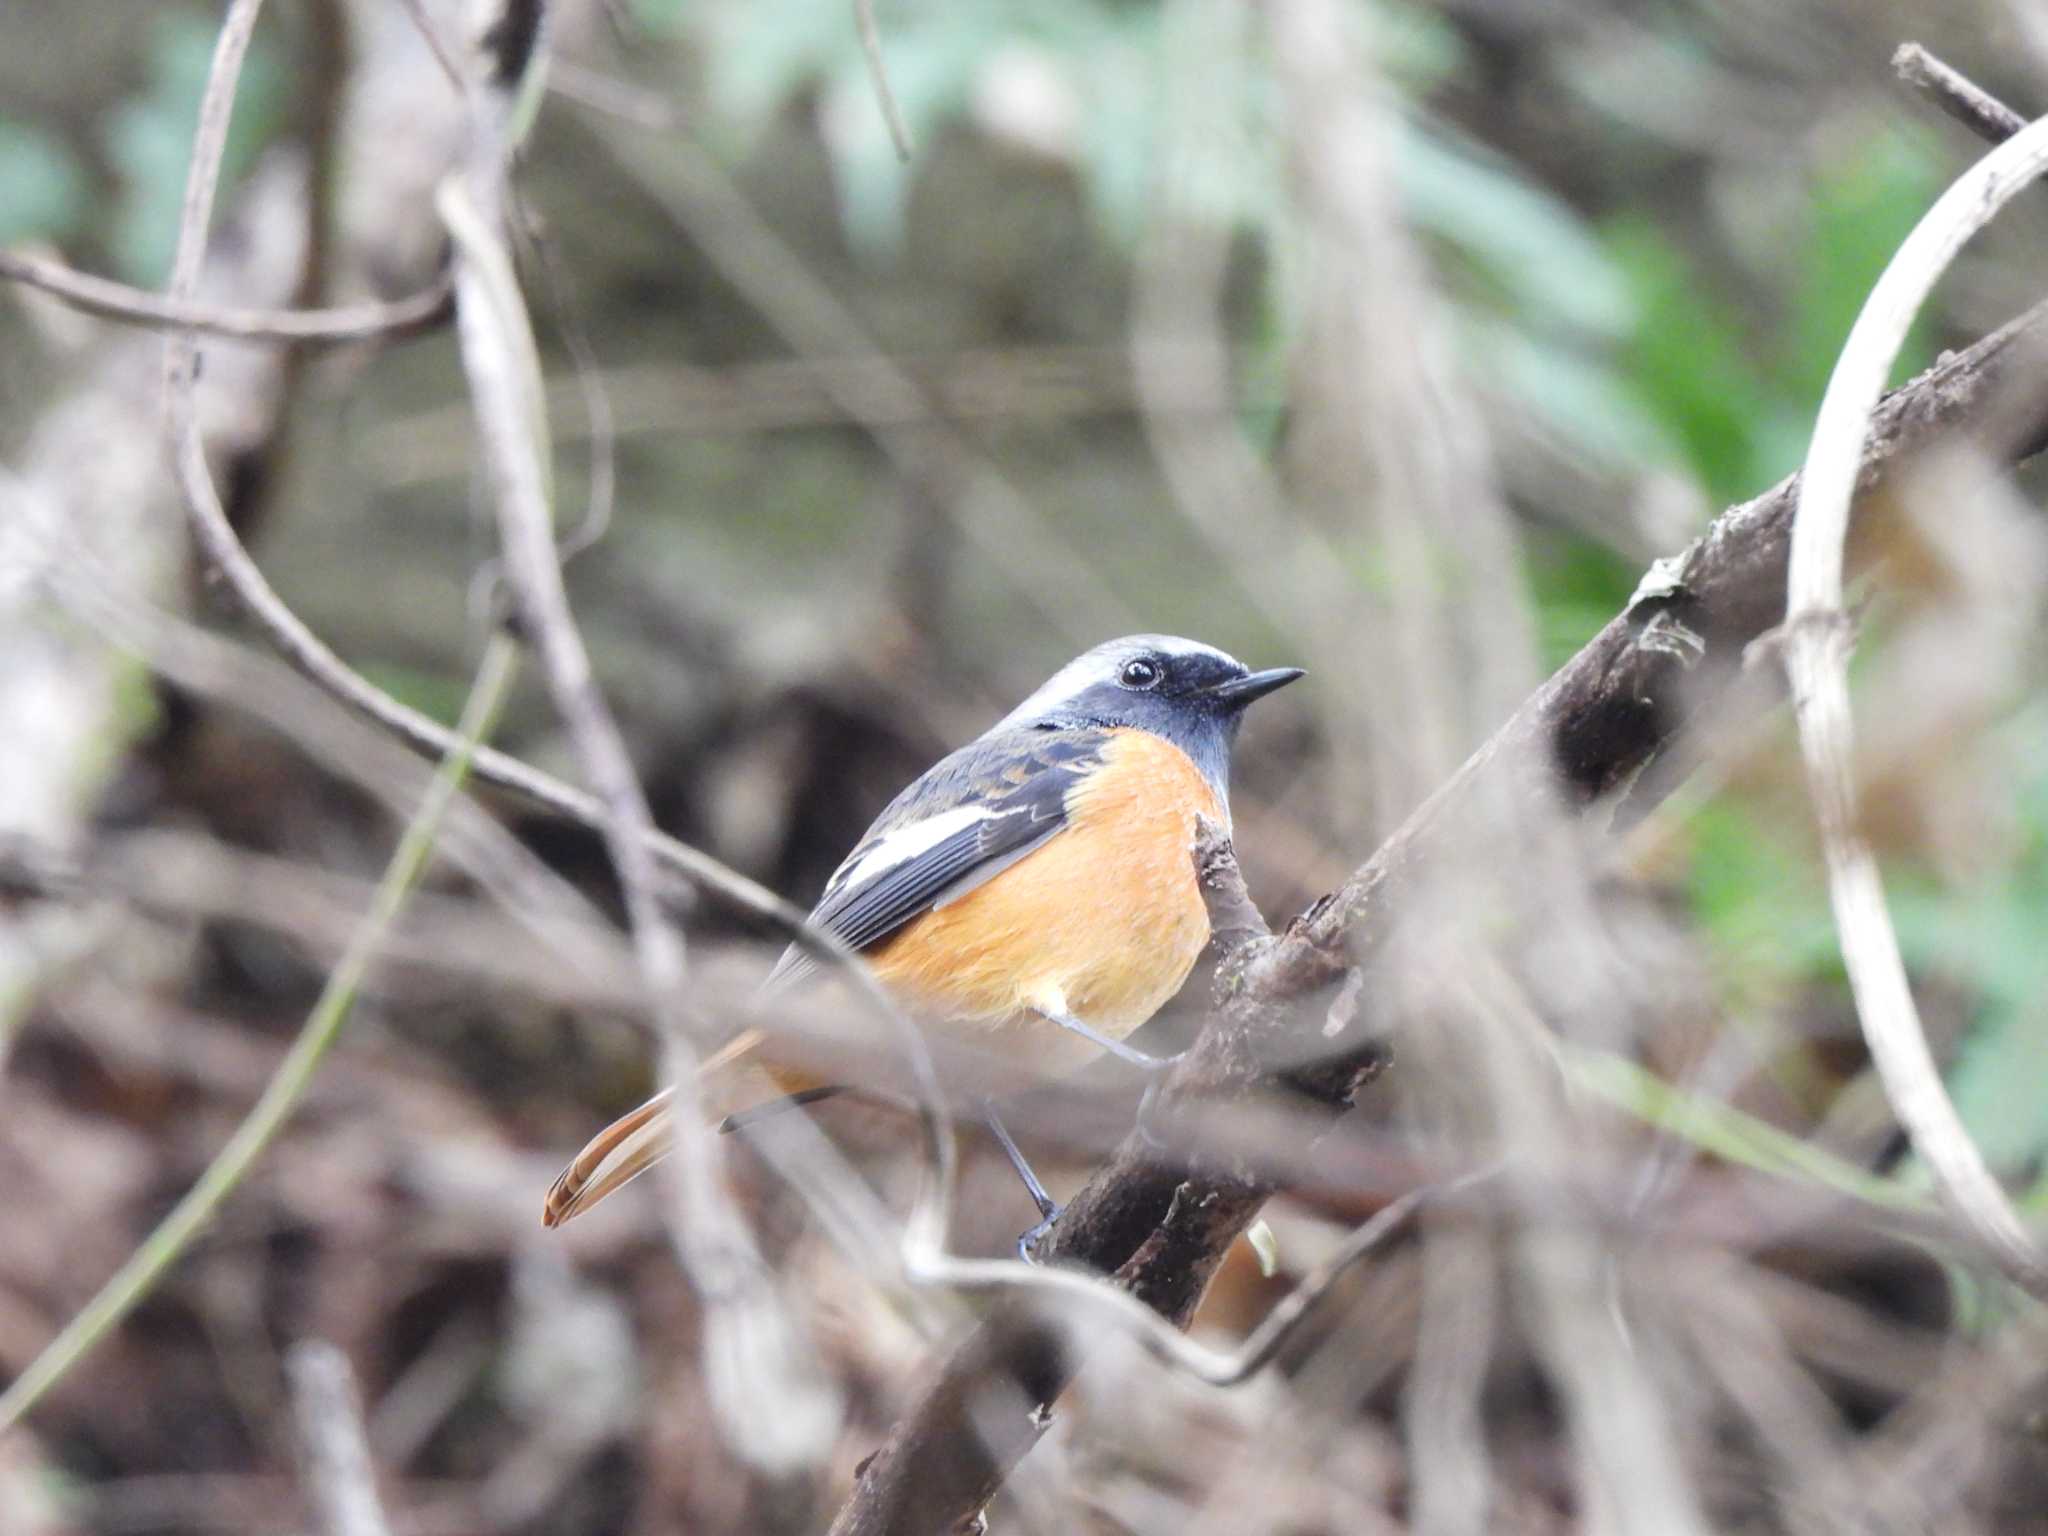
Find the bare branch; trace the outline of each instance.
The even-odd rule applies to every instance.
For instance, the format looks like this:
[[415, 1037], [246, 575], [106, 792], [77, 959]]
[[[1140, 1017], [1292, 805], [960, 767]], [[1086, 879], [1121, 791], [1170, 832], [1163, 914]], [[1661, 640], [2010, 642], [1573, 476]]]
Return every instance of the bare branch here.
[[210, 305], [158, 295], [20, 252], [0, 251], [0, 277], [43, 291], [82, 311], [129, 325], [171, 328], [234, 340], [294, 343], [340, 343], [401, 338], [437, 327], [450, 313], [451, 288], [444, 277], [416, 295], [393, 301], [304, 310], [250, 310]]
[[2048, 1296], [2048, 1265], [1990, 1171], [1950, 1101], [1921, 1024], [1887, 908], [1875, 854], [1860, 827], [1848, 679], [1851, 623], [1843, 610], [1844, 547], [1864, 444], [1883, 384], [1927, 295], [1967, 240], [2048, 168], [2048, 120], [2014, 134], [1953, 184], [1899, 248], [1867, 300], [1836, 364], [1816, 422], [1791, 537], [1784, 649], [1809, 784], [1823, 841], [1838, 935], [1865, 1039], [1893, 1108], [1950, 1204], [1975, 1230], [2009, 1276], [2038, 1295]]
[[293, 1347], [285, 1362], [310, 1490], [325, 1536], [389, 1536], [390, 1530], [379, 1499], [354, 1379], [346, 1357], [334, 1346], [322, 1341], [305, 1341]]
[[992, 568], [1010, 574], [1018, 592], [1043, 613], [1058, 632], [1096, 636], [1141, 628], [1126, 596], [1119, 593], [970, 437], [946, 421], [927, 390], [884, 352], [867, 326], [811, 271], [704, 149], [680, 134], [651, 150], [612, 129], [605, 134], [622, 168], [658, 202], [793, 351], [804, 357], [865, 360], [858, 375], [836, 368], [817, 376], [843, 414], [870, 435], [908, 485], [972, 488], [973, 494], [955, 493], [938, 498], [965, 537], [987, 551]]
[[446, 44], [432, 18], [428, 15], [424, 0], [401, 0], [401, 4], [424, 41], [438, 68], [453, 90], [459, 95], [464, 91], [464, 81]]
[[[652, 816], [623, 735], [602, 694], [567, 597], [554, 538], [541, 372], [530, 324], [504, 238], [507, 175], [513, 143], [509, 103], [532, 62], [499, 58], [490, 78], [497, 89], [477, 92], [467, 168], [443, 182], [436, 200], [454, 241], [458, 331], [486, 460], [507, 574], [546, 675], [555, 708], [605, 808], [601, 827], [619, 880], [647, 1004], [659, 1024], [677, 1154], [666, 1166], [675, 1182], [667, 1208], [675, 1248], [702, 1306], [706, 1374], [719, 1422], [731, 1450], [770, 1476], [786, 1477], [812, 1467], [828, 1453], [843, 1408], [837, 1383], [827, 1376], [799, 1316], [787, 1305], [722, 1174], [724, 1156], [699, 1103], [696, 1052], [684, 1011], [686, 960], [682, 935], [670, 924], [658, 897]], [[537, 50], [545, 23], [536, 0], [522, 17], [514, 4], [487, 37], [516, 32]]]
[[908, 163], [914, 152], [908, 128], [888, 80], [879, 27], [874, 10], [874, 0], [854, 0], [855, 19], [864, 57], [891, 140], [900, 161]]
[[1902, 79], [1932, 99], [1941, 110], [1989, 143], [1998, 144], [2024, 129], [2027, 119], [1913, 41], [1900, 45], [1892, 59], [1893, 68]]
[[[439, 828], [466, 775], [474, 742], [488, 730], [510, 688], [515, 662], [510, 643], [499, 638], [487, 650], [449, 753], [410, 820], [341, 963], [332, 970], [293, 1042], [260, 1096], [202, 1174], [122, 1265], [0, 1397], [0, 1430], [13, 1423], [129, 1313], [185, 1251], [259, 1159], [293, 1112], [348, 1017], [355, 998], [386, 932], [430, 862]], [[173, 304], [190, 302], [203, 269], [213, 204], [243, 61], [261, 8], [261, 0], [233, 0], [218, 34], [200, 107], [168, 295]], [[197, 406], [198, 347], [190, 331], [178, 331], [165, 344], [168, 429], [182, 470], [211, 486]]]
[[[1277, 1079], [1307, 1094], [1296, 1135], [1308, 1144], [1385, 1062], [1375, 1020], [1318, 1007], [1357, 966], [1369, 971], [1431, 851], [1480, 796], [1502, 792], [1558, 797], [1578, 811], [1635, 809], [1676, 786], [1644, 772], [1674, 745], [1689, 721], [1734, 690], [1749, 645], [1782, 621], [1789, 536], [1800, 481], [1797, 475], [1725, 513], [1687, 551], [1655, 566], [1632, 603], [1531, 697], [1355, 874], [1271, 938], [1245, 943], [1219, 971], [1220, 1010], [1160, 1091], [1159, 1116], [1203, 1090], [1244, 1095], [1277, 1081], [1269, 1062], [1301, 1059]], [[840, 1533], [890, 1530], [939, 1536], [986, 1503], [1040, 1432], [1032, 1422], [968, 1422], [969, 1384], [1005, 1374], [1032, 1404], [1055, 1399], [1081, 1363], [1051, 1328], [1018, 1309], [1002, 1308], [963, 1341], [872, 1460], [833, 1529]], [[1050, 1258], [1114, 1274], [1159, 1313], [1184, 1321], [1219, 1257], [1259, 1212], [1268, 1187], [1255, 1176], [1165, 1161], [1147, 1138], [1133, 1135], [1069, 1205], [1049, 1244]], [[1879, 406], [1862, 452], [1859, 488], [1866, 499], [1895, 480], [1920, 453], [2020, 403], [2018, 429], [1995, 445], [2007, 457], [2028, 458], [2048, 440], [2048, 398], [2029, 385], [2048, 352], [2048, 303], [1903, 385]]]
[[[288, 662], [337, 700], [422, 754], [439, 757], [457, 745], [454, 731], [400, 701], [357, 672], [308, 628], [275, 591], [236, 533], [211, 478], [203, 446], [191, 432], [179, 432], [174, 447], [175, 467], [196, 541], [245, 610]], [[842, 944], [808, 924], [804, 911], [709, 855], [657, 831], [649, 841], [657, 860], [696, 886], [773, 925], [828, 963], [846, 965], [850, 958]], [[605, 824], [601, 800], [494, 748], [478, 751], [472, 773], [479, 780], [519, 793], [541, 806], [596, 831]], [[872, 1005], [888, 1010], [869, 984], [862, 986]]]

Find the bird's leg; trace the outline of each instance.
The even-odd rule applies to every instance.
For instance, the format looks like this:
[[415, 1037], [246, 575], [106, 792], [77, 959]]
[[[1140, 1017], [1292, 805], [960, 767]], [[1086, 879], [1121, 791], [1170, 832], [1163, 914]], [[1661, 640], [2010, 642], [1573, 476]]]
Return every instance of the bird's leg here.
[[1149, 1078], [1140, 1099], [1134, 1118], [1134, 1128], [1144, 1143], [1155, 1151], [1166, 1151], [1169, 1143], [1150, 1128], [1149, 1118], [1164, 1079], [1163, 1074], [1155, 1074]]
[[1069, 1013], [1041, 1006], [1034, 1009], [1040, 1016], [1065, 1029], [1121, 1060], [1149, 1072], [1156, 1072], [1171, 1066], [1180, 1059], [1181, 1052], [1171, 1056], [1158, 1056], [1140, 1050], [1099, 1032]]
[[760, 1120], [848, 1092], [846, 1085], [827, 1085], [800, 1090], [777, 1097], [725, 1116], [717, 1125], [717, 1133], [724, 1135], [743, 1130]]
[[1053, 1227], [1063, 1208], [1053, 1200], [994, 1109], [992, 1101], [983, 1098], [980, 1105], [982, 1119], [1002, 1149], [1014, 1170], [1021, 1179], [1040, 1214], [1041, 1220], [1017, 1239], [1017, 1253], [1024, 1262], [1035, 1263], [1034, 1251], [1036, 1246]]

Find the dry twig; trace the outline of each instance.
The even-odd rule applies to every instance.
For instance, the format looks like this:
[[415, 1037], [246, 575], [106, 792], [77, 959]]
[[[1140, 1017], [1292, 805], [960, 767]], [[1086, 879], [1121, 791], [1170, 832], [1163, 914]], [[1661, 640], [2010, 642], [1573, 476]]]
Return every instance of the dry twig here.
[[659, 1025], [678, 1153], [667, 1165], [676, 1183], [668, 1211], [676, 1251], [704, 1309], [706, 1375], [721, 1429], [734, 1453], [772, 1476], [790, 1476], [822, 1460], [838, 1430], [841, 1401], [796, 1313], [786, 1305], [722, 1174], [723, 1154], [698, 1104], [697, 1054], [683, 1010], [687, 969], [683, 942], [658, 901], [652, 817], [624, 738], [600, 690], [566, 595], [554, 539], [539, 358], [504, 238], [507, 173], [512, 159], [514, 94], [539, 60], [546, 18], [535, 0], [487, 32], [489, 89], [476, 92], [468, 166], [442, 183], [437, 202], [454, 241], [458, 331], [490, 477], [506, 570], [560, 715], [605, 808], [602, 829], [621, 887], [647, 1004]]
[[1947, 1198], [2011, 1278], [2048, 1297], [2048, 1266], [1953, 1108], [1922, 1028], [1886, 905], [1876, 857], [1859, 823], [1848, 678], [1850, 623], [1843, 609], [1844, 548], [1865, 438], [1885, 380], [1925, 297], [1967, 240], [2048, 168], [2048, 120], [2009, 138], [1953, 184], [1899, 248], [1868, 298], [1840, 354], [1814, 429], [1791, 539], [1784, 649], [1809, 785], [1820, 825], [1839, 940], [1863, 1033], [1893, 1108]]
[[306, 310], [250, 310], [203, 304], [193, 299], [157, 295], [20, 252], [0, 251], [0, 277], [44, 291], [81, 311], [127, 324], [165, 328], [235, 340], [289, 343], [337, 343], [397, 339], [436, 327], [448, 316], [451, 290], [444, 277], [418, 293], [399, 300]]
[[899, 160], [908, 163], [914, 152], [908, 128], [888, 79], [879, 26], [874, 9], [874, 0], [854, 0], [855, 19], [863, 54], [889, 134]]
[[305, 1341], [293, 1347], [286, 1361], [309, 1489], [326, 1536], [390, 1536], [377, 1490], [353, 1374], [344, 1354], [325, 1341]]
[[[1789, 533], [1800, 482], [1796, 476], [1723, 514], [1687, 551], [1655, 566], [1630, 604], [1520, 708], [1354, 875], [1268, 941], [1248, 945], [1218, 972], [1225, 1004], [1162, 1089], [1162, 1110], [1192, 1092], [1244, 1093], [1273, 1081], [1263, 1061], [1309, 1057], [1284, 1075], [1324, 1117], [1343, 1113], [1384, 1049], [1370, 1016], [1347, 1024], [1326, 1042], [1318, 1000], [1357, 964], [1369, 969], [1434, 848], [1480, 793], [1555, 795], [1580, 810], [1662, 796], [1674, 786], [1644, 774], [1695, 717], [1742, 676], [1746, 647], [1783, 620]], [[1020, 1413], [970, 1423], [967, 1409], [991, 1377], [1015, 1382], [1029, 1403], [1050, 1403], [1081, 1363], [1051, 1330], [1005, 1308], [976, 1329], [940, 1367], [924, 1393], [873, 1458], [835, 1523], [834, 1532], [941, 1536], [985, 1504], [1043, 1429]], [[1163, 1162], [1147, 1140], [1133, 1136], [1069, 1205], [1051, 1241], [1051, 1257], [1111, 1274], [1168, 1319], [1186, 1319], [1216, 1263], [1261, 1207], [1267, 1188], [1257, 1179]], [[1866, 495], [1887, 485], [1922, 451], [1994, 413], [2048, 356], [2048, 303], [1906, 383], [1880, 404], [1862, 452], [1859, 483]], [[2022, 432], [1999, 446], [2013, 458], [2028, 458], [2048, 440], [2048, 401], [2029, 393]], [[1311, 1116], [1297, 1134], [1313, 1137]]]
[[1990, 143], [2001, 143], [2026, 127], [2026, 118], [1913, 41], [1897, 48], [1891, 63], [1901, 78], [1928, 96], [1942, 111]]

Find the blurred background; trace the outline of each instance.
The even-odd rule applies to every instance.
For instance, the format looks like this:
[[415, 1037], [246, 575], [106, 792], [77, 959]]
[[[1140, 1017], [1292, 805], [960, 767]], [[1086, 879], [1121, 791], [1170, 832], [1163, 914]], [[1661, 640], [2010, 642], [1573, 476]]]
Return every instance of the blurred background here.
[[[913, 150], [895, 153], [849, 0], [561, 0], [548, 91], [519, 169], [522, 273], [544, 349], [571, 594], [662, 826], [803, 905], [894, 790], [1089, 644], [1131, 630], [1187, 634], [1311, 678], [1253, 713], [1236, 759], [1235, 838], [1254, 895], [1276, 923], [1343, 878], [1537, 683], [1622, 609], [1645, 567], [1796, 467], [1838, 346], [1889, 253], [1981, 145], [1893, 79], [1891, 51], [1916, 39], [2030, 116], [2048, 107], [2048, 24], [2027, 0], [1446, 1], [877, 1], [884, 62]], [[707, 1422], [695, 1315], [651, 1196], [637, 1189], [563, 1234], [540, 1231], [540, 1196], [567, 1155], [656, 1083], [647, 1035], [598, 978], [545, 975], [474, 870], [450, 861], [281, 1143], [139, 1312], [0, 1445], [0, 1532], [307, 1531], [282, 1359], [296, 1341], [327, 1339], [353, 1363], [394, 1531], [639, 1534], [819, 1526], [910, 1394], [925, 1346], [745, 1165], [734, 1172], [845, 1393], [848, 1421], [806, 1504], [747, 1475]], [[179, 666], [24, 588], [18, 547], [0, 599], [0, 819], [16, 858], [104, 860], [75, 890], [11, 878], [0, 902], [0, 1380], [17, 1374], [191, 1182], [246, 1111], [306, 1013], [396, 834], [384, 797], [417, 784], [256, 660], [263, 646], [193, 562], [161, 445], [160, 343], [16, 287], [0, 294], [0, 503], [44, 506], [94, 550], [94, 582], [243, 642], [225, 661]], [[1597, 1427], [1517, 1301], [1514, 1254], [1411, 1244], [1357, 1281], [1338, 1375], [1301, 1368], [1230, 1393], [1079, 1394], [1000, 1529], [1287, 1529], [1591, 1529], [1576, 1462]], [[1940, 1252], [1865, 1223], [1854, 1239], [1690, 1248], [1635, 1350], [1703, 1529], [1812, 1530], [1872, 1467], [1914, 1470], [1940, 1529], [2048, 1530], [2048, 1363], [2029, 1313]], [[1746, 733], [1608, 851], [1594, 885], [1623, 903], [1655, 996], [1620, 1025], [1579, 1030], [1567, 1103], [1611, 1126], [1617, 1184], [1649, 1190], [1682, 1164], [1767, 1174], [1809, 1194], [1926, 1196], [1867, 1064], [1843, 979], [1788, 723]], [[1964, 1122], [2029, 1211], [2048, 1203], [2048, 704], [2039, 649], [2040, 481], [2024, 472], [1940, 513], [1858, 676], [1881, 750], [1871, 812], [1909, 965]], [[207, 441], [235, 523], [289, 604], [354, 666], [418, 708], [452, 720], [486, 629], [494, 536], [455, 339], [447, 327], [395, 344], [207, 350]], [[264, 16], [238, 103], [207, 295], [250, 307], [402, 296], [431, 281], [443, 249], [430, 192], [460, 146], [461, 114], [419, 20], [463, 37], [462, 5], [280, 0]], [[0, 241], [150, 289], [164, 284], [217, 6], [83, 1], [0, 8]], [[2020, 199], [1947, 279], [1901, 370], [1972, 341], [2038, 299], [2048, 198]], [[1410, 1362], [1443, 1327], [1472, 1343], [1481, 1494], [1430, 1493]], [[1233, 1259], [1198, 1325], [1224, 1340], [1254, 1323], [1343, 1226], [1282, 1199], [1277, 1277]], [[477, 792], [492, 822], [601, 910], [617, 912], [601, 841], [500, 793]], [[1031, 1208], [977, 1148], [958, 1244], [1002, 1253]], [[705, 899], [686, 927], [711, 974], [757, 975], [772, 937]], [[536, 676], [522, 685], [499, 744], [572, 780], [577, 767]], [[1423, 1305], [1461, 1265], [1492, 1323], [1465, 1334]], [[1966, 1445], [1928, 1438], [1951, 1402], [1982, 1398]], [[1163, 1050], [1200, 1015], [1195, 986], [1142, 1042]], [[1370, 1104], [1381, 1127], [1461, 1122]], [[1091, 1155], [1044, 1149], [1071, 1185]]]

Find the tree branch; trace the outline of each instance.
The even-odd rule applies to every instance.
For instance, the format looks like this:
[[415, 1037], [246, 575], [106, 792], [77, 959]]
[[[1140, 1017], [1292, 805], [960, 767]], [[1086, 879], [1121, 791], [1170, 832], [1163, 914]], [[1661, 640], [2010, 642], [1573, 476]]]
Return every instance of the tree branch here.
[[1944, 112], [1988, 142], [1999, 143], [2025, 128], [2027, 119], [1926, 50], [1920, 43], [1906, 42], [1897, 49], [1892, 60], [1895, 73], [1934, 102]]
[[1818, 817], [1838, 938], [1865, 1041], [1891, 1105], [1947, 1202], [1977, 1233], [2007, 1275], [2039, 1296], [2048, 1296], [2048, 1266], [1951, 1103], [1920, 1020], [1884, 897], [1876, 855], [1860, 826], [1848, 674], [1851, 626], [1843, 605], [1843, 569], [1851, 503], [1866, 422], [1922, 303], [1968, 239], [2048, 168], [2048, 123], [2039, 123], [2012, 137], [1957, 179], [1899, 247], [1869, 296], [1838, 359], [1813, 432], [1792, 539], [1787, 622], [1782, 643], [1809, 786]]
[[326, 1536], [391, 1536], [379, 1497], [353, 1372], [343, 1352], [325, 1341], [309, 1340], [293, 1346], [286, 1361], [310, 1497]]
[[[1352, 976], [1369, 976], [1408, 894], [1470, 808], [1499, 793], [1559, 801], [1582, 814], [1600, 805], [1637, 810], [1675, 785], [1642, 773], [1742, 674], [1746, 648], [1783, 621], [1789, 539], [1800, 486], [1797, 475], [1724, 513], [1686, 552], [1655, 564], [1625, 609], [1546, 683], [1345, 882], [1272, 936], [1221, 937], [1232, 949], [1217, 973], [1216, 1014], [1161, 1089], [1159, 1113], [1194, 1099], [1244, 1097], [1286, 1086], [1321, 1111], [1297, 1133], [1308, 1140], [1332, 1124], [1387, 1061], [1387, 1045]], [[1051, 1403], [1081, 1363], [1058, 1329], [1011, 1306], [982, 1321], [942, 1364], [921, 1399], [867, 1464], [832, 1529], [836, 1536], [945, 1536], [985, 1504], [1043, 1431], [1043, 1414], [967, 1412], [1003, 1383], [1025, 1404]], [[1184, 1324], [1223, 1254], [1259, 1211], [1272, 1187], [1252, 1169], [1164, 1163], [1145, 1135], [1135, 1132], [1070, 1205], [1048, 1242], [1047, 1258], [1108, 1273], [1164, 1316]], [[1861, 512], [1924, 450], [1986, 420], [2017, 424], [1992, 450], [2014, 460], [2031, 456], [2048, 440], [2048, 394], [2038, 383], [2048, 347], [2047, 303], [1893, 391], [1874, 412], [1857, 479]]]
[[155, 294], [20, 252], [0, 251], [0, 277], [44, 291], [82, 312], [131, 325], [178, 329], [192, 333], [243, 341], [340, 343], [378, 339], [389, 340], [431, 329], [451, 314], [451, 287], [444, 276], [420, 292], [397, 300], [315, 309], [262, 310], [212, 306], [189, 299]]

